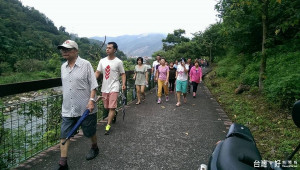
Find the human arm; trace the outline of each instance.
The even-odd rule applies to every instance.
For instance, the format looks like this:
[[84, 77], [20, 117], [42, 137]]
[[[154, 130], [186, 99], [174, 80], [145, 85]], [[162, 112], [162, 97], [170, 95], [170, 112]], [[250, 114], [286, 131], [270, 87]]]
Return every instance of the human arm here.
[[100, 71], [96, 71], [95, 74], [92, 66], [89, 62], [88, 69], [88, 80], [90, 87], [91, 92], [90, 93], [90, 98], [86, 107], [90, 110], [90, 113], [92, 113], [92, 111], [93, 111], [95, 107], [96, 99], [95, 99], [98, 86], [97, 78], [99, 77], [100, 73]]
[[188, 68], [185, 67], [189, 67], [187, 65], [186, 66], [184, 62], [181, 62], [181, 66], [183, 67], [185, 73], [189, 72], [188, 71]]
[[94, 110], [96, 101], [95, 97], [96, 93], [96, 89], [94, 89], [91, 91], [90, 98], [90, 99], [87, 105], [87, 109], [91, 110], [90, 111], [91, 114], [93, 110]]
[[147, 68], [145, 72], [146, 76], [145, 74], [146, 78], [146, 84], [148, 84], [148, 73]]
[[124, 73], [121, 74], [122, 80], [122, 90], [125, 90], [126, 88], [126, 74]]
[[193, 72], [193, 68], [192, 68], [189, 74], [190, 80], [190, 82], [192, 82]]
[[159, 69], [156, 69], [155, 81], [159, 80], [158, 79], [159, 73]]
[[200, 84], [202, 81], [202, 69], [203, 68], [199, 67], [200, 71], [199, 70], [200, 78]]
[[165, 83], [167, 85], [169, 81], [169, 69], [167, 69], [167, 75]]
[[100, 76], [101, 72], [97, 70], [96, 69], [95, 76], [97, 80], [98, 80], [98, 79]]
[[136, 73], [135, 72], [133, 78], [135, 81], [136, 77]]

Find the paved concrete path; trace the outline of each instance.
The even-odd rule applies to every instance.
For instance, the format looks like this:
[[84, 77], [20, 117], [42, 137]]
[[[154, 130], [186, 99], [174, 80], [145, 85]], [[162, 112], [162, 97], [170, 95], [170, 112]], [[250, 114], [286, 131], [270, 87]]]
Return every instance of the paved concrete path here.
[[[216, 143], [224, 138], [230, 123], [225, 113], [211, 95], [207, 88], [202, 83], [198, 87], [198, 94], [196, 98], [192, 98], [192, 94], [188, 94], [188, 102], [179, 107], [175, 107], [176, 101], [174, 93], [170, 94], [170, 99], [167, 103], [163, 96], [161, 105], [156, 103], [156, 99], [155, 90], [149, 91], [146, 97], [146, 101], [139, 105], [135, 105], [136, 100], [126, 106], [126, 114], [125, 121], [122, 121], [122, 115], [119, 115], [117, 122], [112, 125], [111, 134], [107, 136], [104, 135], [105, 122], [100, 122], [97, 128], [97, 132], [100, 154], [94, 159], [90, 161], [85, 161], [85, 155], [89, 149], [90, 145], [90, 141], [81, 134], [77, 135], [72, 141], [70, 146], [68, 159], [69, 169], [143, 169], [186, 169], [190, 170], [199, 168], [200, 164], [207, 163]], [[59, 146], [57, 145], [31, 159], [15, 169], [54, 169], [57, 165], [60, 155]]]

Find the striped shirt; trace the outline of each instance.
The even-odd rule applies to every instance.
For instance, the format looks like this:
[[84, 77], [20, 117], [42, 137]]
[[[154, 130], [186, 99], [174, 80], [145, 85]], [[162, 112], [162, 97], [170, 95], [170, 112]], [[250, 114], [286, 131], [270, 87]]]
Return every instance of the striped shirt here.
[[[79, 57], [76, 60], [75, 64], [72, 69], [69, 66], [68, 61], [64, 63], [61, 67], [61, 74], [63, 94], [62, 115], [64, 117], [77, 117], [82, 115], [85, 110], [90, 98], [91, 91], [97, 88], [98, 84], [95, 76], [94, 71], [89, 61], [88, 61]], [[95, 102], [95, 107], [93, 113], [97, 113], [97, 106]]]

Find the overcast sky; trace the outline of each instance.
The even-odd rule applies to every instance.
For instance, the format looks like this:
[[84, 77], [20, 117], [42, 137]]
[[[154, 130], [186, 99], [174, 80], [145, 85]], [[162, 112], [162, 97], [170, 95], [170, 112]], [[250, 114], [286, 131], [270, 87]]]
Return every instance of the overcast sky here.
[[66, 31], [77, 34], [81, 37], [102, 36], [118, 36], [127, 34], [132, 35], [147, 33], [171, 33], [176, 29], [180, 28], [186, 30], [186, 36], [191, 37], [191, 34], [199, 31], [203, 31], [211, 24], [216, 23], [217, 19], [216, 15], [217, 13], [214, 9], [214, 5], [218, 2], [215, 0], [109, 0], [37, 0], [20, 0], [24, 5], [33, 7], [43, 13], [54, 22], [57, 27], [62, 26], [66, 27]]

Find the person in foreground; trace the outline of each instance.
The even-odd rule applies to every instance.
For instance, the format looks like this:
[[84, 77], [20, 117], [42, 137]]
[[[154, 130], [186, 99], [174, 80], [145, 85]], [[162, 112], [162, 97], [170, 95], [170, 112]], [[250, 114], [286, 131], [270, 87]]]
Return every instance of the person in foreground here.
[[67, 136], [69, 132], [73, 127], [87, 108], [90, 110], [90, 113], [82, 123], [81, 126], [84, 136], [90, 138], [92, 145], [89, 151], [86, 156], [86, 160], [90, 160], [96, 157], [99, 153], [99, 149], [97, 145], [96, 128], [97, 123], [97, 119], [96, 90], [98, 84], [95, 77], [93, 68], [89, 61], [81, 58], [78, 54], [78, 46], [76, 42], [71, 40], [67, 40], [62, 44], [57, 47], [61, 52], [62, 55], [67, 61], [61, 65], [61, 75], [63, 94], [62, 115], [61, 134], [60, 139], [61, 137], [60, 147], [61, 155], [58, 168], [56, 169], [68, 169], [67, 159], [68, 155], [68, 151], [70, 140], [69, 140], [63, 145], [62, 143]]
[[117, 100], [120, 88], [119, 76], [121, 75], [122, 79], [122, 90], [125, 90], [126, 86], [125, 84], [126, 80], [126, 76], [122, 61], [114, 55], [117, 51], [118, 47], [116, 43], [114, 42], [109, 42], [107, 45], [106, 52], [108, 56], [100, 60], [97, 69], [95, 73], [96, 78], [98, 79], [102, 71], [103, 75], [102, 87], [101, 89], [104, 108], [109, 109], [108, 122], [105, 128], [105, 135], [109, 135], [112, 121], [113, 119], [116, 120], [116, 116]]

